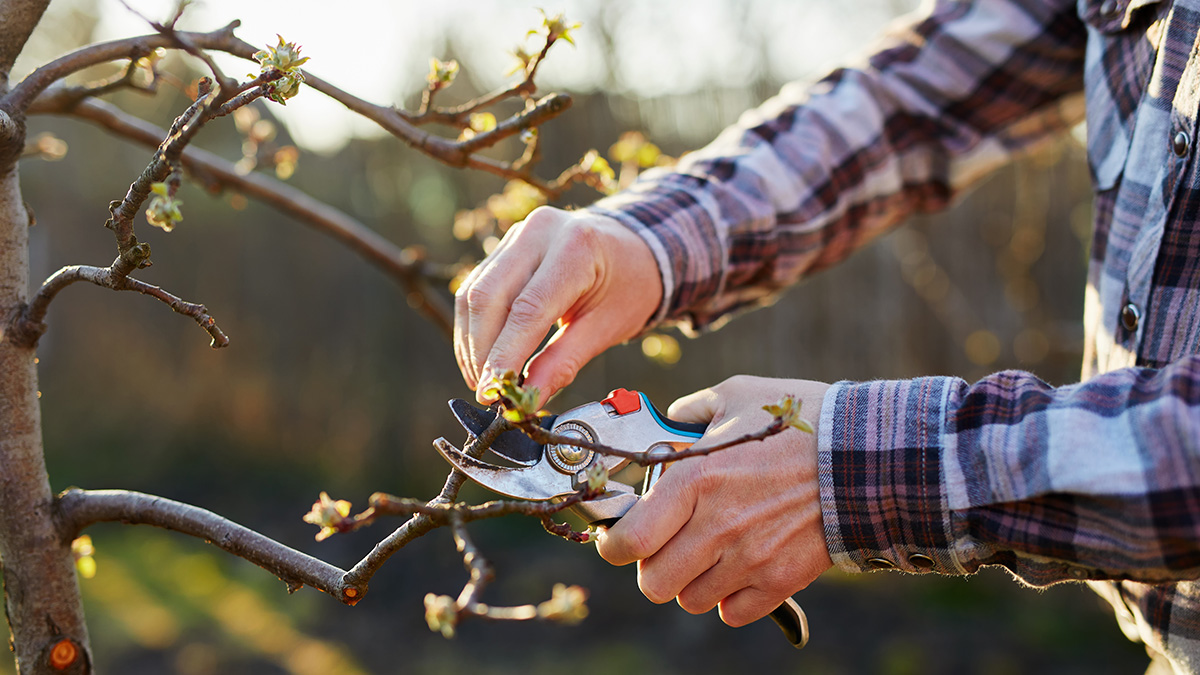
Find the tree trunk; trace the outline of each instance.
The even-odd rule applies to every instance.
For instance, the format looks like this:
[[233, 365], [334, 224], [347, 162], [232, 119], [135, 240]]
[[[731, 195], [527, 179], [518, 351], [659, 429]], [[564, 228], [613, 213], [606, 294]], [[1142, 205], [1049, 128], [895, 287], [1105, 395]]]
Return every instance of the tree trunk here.
[[[87, 673], [92, 670], [87, 633], [69, 541], [63, 541], [53, 518], [54, 499], [48, 481], [43, 452], [35, 350], [17, 347], [9, 340], [0, 339], [0, 561], [3, 565], [4, 601], [19, 673]], [[6, 321], [25, 302], [28, 291], [28, 216], [19, 188], [18, 172], [14, 163], [0, 178], [0, 317]]]

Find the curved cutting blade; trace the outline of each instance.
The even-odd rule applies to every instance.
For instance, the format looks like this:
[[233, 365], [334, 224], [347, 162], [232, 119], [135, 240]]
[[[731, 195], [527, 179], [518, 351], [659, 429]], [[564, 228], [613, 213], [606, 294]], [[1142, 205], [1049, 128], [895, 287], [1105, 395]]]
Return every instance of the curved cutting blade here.
[[[520, 465], [531, 466], [535, 464], [541, 459], [543, 446], [535, 442], [519, 430], [511, 430], [500, 435], [489, 448], [501, 457]], [[481, 409], [462, 399], [453, 399], [448, 402], [451, 410], [462, 426], [474, 436], [479, 437], [495, 419], [497, 412], [491, 409]], [[549, 416], [541, 421], [541, 426], [546, 429], [551, 429], [557, 416]]]
[[519, 468], [500, 467], [469, 457], [442, 437], [433, 442], [437, 450], [448, 462], [479, 484], [499, 494], [525, 500], [542, 501], [574, 493], [570, 478], [545, 464]]

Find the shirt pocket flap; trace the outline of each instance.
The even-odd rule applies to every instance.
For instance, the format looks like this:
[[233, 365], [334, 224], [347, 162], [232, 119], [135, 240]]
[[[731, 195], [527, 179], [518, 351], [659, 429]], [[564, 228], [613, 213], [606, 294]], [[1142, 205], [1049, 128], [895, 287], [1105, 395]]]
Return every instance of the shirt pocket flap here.
[[1130, 26], [1134, 14], [1141, 8], [1152, 5], [1159, 4], [1163, 0], [1079, 0], [1079, 9], [1080, 17], [1089, 25], [1099, 31], [1106, 34], [1116, 33], [1126, 29]]

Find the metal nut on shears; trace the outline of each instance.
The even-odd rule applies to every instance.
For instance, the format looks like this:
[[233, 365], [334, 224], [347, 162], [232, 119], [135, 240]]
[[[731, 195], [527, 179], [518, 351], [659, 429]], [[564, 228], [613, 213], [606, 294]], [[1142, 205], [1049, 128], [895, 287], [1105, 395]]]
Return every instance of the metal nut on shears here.
[[[566, 444], [556, 444], [547, 448], [546, 454], [554, 468], [564, 474], [572, 475], [589, 465], [595, 454], [592, 450]], [[555, 434], [571, 438], [592, 442], [595, 438], [594, 432], [584, 424], [576, 422], [566, 422], [554, 429]]]

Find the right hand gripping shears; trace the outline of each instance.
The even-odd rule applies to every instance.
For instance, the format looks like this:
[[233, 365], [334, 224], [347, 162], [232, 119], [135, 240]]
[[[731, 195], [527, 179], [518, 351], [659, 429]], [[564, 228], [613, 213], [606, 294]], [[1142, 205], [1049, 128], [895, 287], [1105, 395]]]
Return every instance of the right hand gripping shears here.
[[[497, 437], [490, 447], [495, 454], [517, 465], [513, 467], [498, 466], [466, 455], [441, 437], [434, 445], [447, 461], [480, 485], [505, 496], [532, 501], [558, 500], [576, 493], [585, 482], [584, 471], [598, 464], [612, 476], [629, 463], [629, 459], [600, 453], [568, 444], [541, 445], [518, 430], [510, 430]], [[675, 422], [665, 417], [640, 392], [618, 389], [601, 401], [585, 404], [559, 415], [542, 418], [540, 426], [557, 435], [584, 440], [626, 450], [671, 453], [688, 448], [702, 436], [706, 425]], [[616, 481], [608, 481], [602, 496], [575, 504], [570, 508], [591, 525], [612, 525], [640, 499], [632, 486]], [[800, 649], [809, 641], [805, 614], [793, 598], [789, 598], [770, 614], [792, 644]], [[496, 418], [496, 410], [482, 410], [461, 399], [453, 399], [449, 405], [462, 426], [475, 436], [482, 434]], [[666, 464], [660, 463], [647, 467], [642, 493], [646, 492], [662, 474]]]

